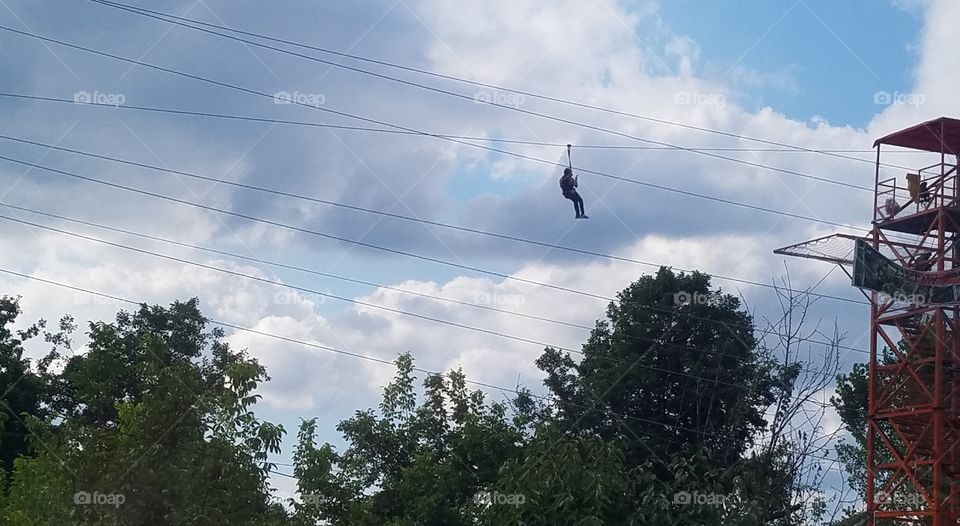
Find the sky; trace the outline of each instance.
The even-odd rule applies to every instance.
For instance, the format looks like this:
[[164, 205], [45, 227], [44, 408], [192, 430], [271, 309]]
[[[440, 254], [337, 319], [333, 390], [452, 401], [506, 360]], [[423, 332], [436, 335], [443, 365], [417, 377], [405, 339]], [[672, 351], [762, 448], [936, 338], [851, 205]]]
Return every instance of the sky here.
[[[451, 2], [416, 0], [282, 3], [282, 8], [248, 0], [180, 0], [156, 4], [127, 0], [131, 5], [413, 68], [647, 117], [597, 111], [301, 48], [290, 48], [321, 61], [284, 54], [83, 0], [52, 3], [0, 0], [0, 93], [102, 104], [95, 105], [1, 96], [0, 203], [281, 264], [287, 268], [105, 230], [0, 206], [2, 215], [233, 271], [227, 274], [0, 219], [0, 268], [151, 304], [198, 297], [205, 314], [216, 320], [386, 360], [410, 350], [419, 366], [433, 371], [462, 367], [470, 380], [543, 392], [534, 362], [543, 346], [404, 315], [398, 310], [577, 350], [586, 339], [586, 330], [397, 292], [403, 290], [588, 326], [603, 316], [607, 300], [561, 291], [562, 287], [608, 298], [659, 264], [712, 273], [716, 287], [744, 297], [758, 320], [780, 317], [773, 290], [721, 277], [770, 284], [788, 278], [794, 287], [853, 301], [819, 298], [815, 314], [828, 325], [836, 320], [850, 347], [866, 350], [868, 313], [846, 275], [827, 264], [775, 256], [774, 248], [838, 232], [863, 232], [870, 219], [873, 139], [924, 120], [958, 112], [953, 79], [959, 57], [953, 28], [960, 6], [948, 0], [671, 2], [594, 0]], [[243, 332], [227, 331], [231, 345], [250, 350], [270, 371], [257, 414], [288, 429], [282, 462], [288, 462], [299, 419], [317, 417], [324, 439], [340, 445], [335, 423], [375, 404], [393, 370], [387, 366]], [[23, 321], [72, 314], [81, 322], [112, 319], [122, 304], [0, 272], [0, 294], [22, 295]], [[182, 176], [185, 172], [281, 192], [641, 261], [648, 265], [600, 258]], [[385, 123], [420, 132], [525, 141], [539, 144], [453, 142], [437, 138], [134, 110], [135, 106], [323, 124], [383, 128]], [[811, 153], [756, 151], [712, 152], [588, 148], [584, 146], [719, 148], [770, 148], [767, 144], [691, 128], [708, 129], [813, 149], [849, 150], [853, 159]], [[556, 184], [570, 142], [590, 220], [576, 221]], [[925, 157], [891, 151], [888, 163], [913, 166]], [[132, 161], [158, 170], [57, 150], [50, 146]], [[200, 208], [108, 185], [121, 185], [206, 206]], [[840, 360], [846, 369], [865, 355], [844, 351]], [[274, 480], [279, 496], [293, 495], [289, 480]], [[98, 179], [108, 184], [68, 177], [49, 168]], [[295, 291], [237, 274], [293, 285]], [[883, 168], [883, 176], [900, 176], [902, 170]], [[73, 344], [83, 353], [83, 334]]]

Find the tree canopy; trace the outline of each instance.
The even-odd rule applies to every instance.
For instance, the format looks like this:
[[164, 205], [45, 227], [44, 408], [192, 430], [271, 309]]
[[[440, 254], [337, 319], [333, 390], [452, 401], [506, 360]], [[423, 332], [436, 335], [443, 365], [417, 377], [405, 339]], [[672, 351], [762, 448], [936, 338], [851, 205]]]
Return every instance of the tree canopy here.
[[[544, 389], [494, 392], [471, 388], [464, 371], [431, 372], [418, 369], [411, 352], [397, 355], [394, 375], [376, 408], [358, 409], [333, 429], [319, 429], [316, 417], [301, 420], [292, 457], [297, 497], [280, 501], [270, 485], [285, 428], [257, 417], [258, 388], [269, 379], [267, 372], [247, 351], [232, 349], [200, 312], [198, 299], [118, 313], [114, 321], [90, 323], [84, 349], [71, 349], [75, 323], [66, 316], [52, 332], [42, 320], [17, 331], [19, 299], [0, 298], [0, 522], [7, 524], [175, 525], [179, 524], [396, 526], [536, 524], [713, 525], [815, 525], [824, 512], [814, 484], [804, 478], [807, 447], [802, 435], [784, 432], [813, 388], [798, 384], [802, 368], [790, 352], [777, 364], [739, 298], [712, 288], [707, 274], [661, 271], [640, 278], [618, 294], [577, 354], [547, 347], [535, 362], [543, 373]], [[838, 408], [849, 427], [862, 419], [860, 369], [840, 379]], [[50, 352], [37, 361], [24, 358], [30, 341], [51, 346]], [[329, 443], [332, 431], [342, 436], [344, 447]], [[856, 443], [846, 453], [856, 457]]]
[[258, 384], [268, 379], [265, 370], [242, 352], [235, 352], [222, 342], [222, 331], [208, 330], [195, 300], [166, 307], [143, 307], [135, 313], [120, 313], [114, 323], [95, 323], [90, 326], [87, 352], [65, 356], [56, 350], [42, 362], [39, 375], [47, 380], [43, 411], [28, 411], [21, 417], [28, 432], [29, 450], [14, 461], [5, 503], [0, 512], [4, 524], [92, 524], [102, 525], [225, 524], [268, 524], [270, 517], [282, 517], [282, 509], [269, 500], [267, 453], [278, 452], [283, 428], [258, 419], [251, 409], [259, 397], [254, 393]]
[[772, 369], [757, 348], [752, 317], [742, 309], [739, 298], [710, 289], [708, 276], [699, 273], [685, 274], [662, 269], [654, 276], [644, 276], [625, 289], [607, 308], [607, 320], [599, 321], [582, 349], [583, 357], [578, 363], [571, 356], [549, 348], [537, 362], [546, 375], [546, 383], [556, 398], [560, 419], [589, 436], [621, 443], [630, 465], [638, 466], [650, 460], [666, 460], [681, 452], [709, 450], [712, 463], [721, 468], [736, 463], [756, 432], [766, 426], [762, 411], [773, 402]]

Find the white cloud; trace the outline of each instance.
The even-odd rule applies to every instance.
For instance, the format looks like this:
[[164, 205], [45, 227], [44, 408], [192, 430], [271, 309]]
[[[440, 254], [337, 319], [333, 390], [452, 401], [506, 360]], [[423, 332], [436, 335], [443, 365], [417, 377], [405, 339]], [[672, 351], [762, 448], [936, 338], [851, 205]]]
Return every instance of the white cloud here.
[[[910, 93], [899, 94], [903, 101], [916, 101], [916, 104], [894, 104], [885, 109], [869, 126], [870, 132], [878, 137], [923, 121], [943, 116], [954, 116], [960, 113], [960, 105], [955, 96], [953, 72], [960, 63], [960, 56], [957, 52], [960, 47], [960, 40], [951, 24], [960, 14], [960, 4], [944, 0], [922, 3], [926, 8], [923, 15], [924, 26], [920, 36], [920, 59], [914, 71], [914, 84]], [[909, 2], [908, 5], [920, 5], [921, 2]]]

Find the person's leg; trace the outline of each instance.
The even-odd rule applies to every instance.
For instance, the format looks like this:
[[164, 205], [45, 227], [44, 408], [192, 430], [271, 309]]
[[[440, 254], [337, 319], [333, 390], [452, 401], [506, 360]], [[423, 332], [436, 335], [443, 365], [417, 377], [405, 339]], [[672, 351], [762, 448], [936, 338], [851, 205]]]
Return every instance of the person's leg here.
[[578, 217], [580, 216], [579, 207], [576, 200], [576, 196], [575, 192], [570, 194], [565, 194], [564, 197], [569, 200], [571, 200], [574, 206], [576, 216]]
[[577, 210], [577, 215], [581, 217], [585, 215], [583, 199], [578, 193], [575, 196], [576, 200], [575, 202]]

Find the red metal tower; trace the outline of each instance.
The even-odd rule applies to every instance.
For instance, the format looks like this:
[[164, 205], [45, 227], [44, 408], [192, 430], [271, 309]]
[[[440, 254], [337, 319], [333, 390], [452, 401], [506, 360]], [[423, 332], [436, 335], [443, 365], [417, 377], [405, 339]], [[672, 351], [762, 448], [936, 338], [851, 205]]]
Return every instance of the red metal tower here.
[[[872, 230], [863, 238], [840, 234], [778, 249], [776, 253], [823, 260], [854, 268], [850, 278], [868, 295], [871, 304], [870, 351], [866, 443], [866, 508], [868, 525], [922, 525], [941, 526], [960, 524], [960, 319], [960, 188], [957, 171], [957, 154], [960, 150], [960, 120], [941, 118], [887, 135], [875, 142], [877, 154]], [[928, 153], [925, 155], [897, 155], [897, 161], [925, 159], [928, 164], [905, 176], [881, 180], [881, 150], [885, 145]], [[862, 243], [855, 251], [850, 241]]]

